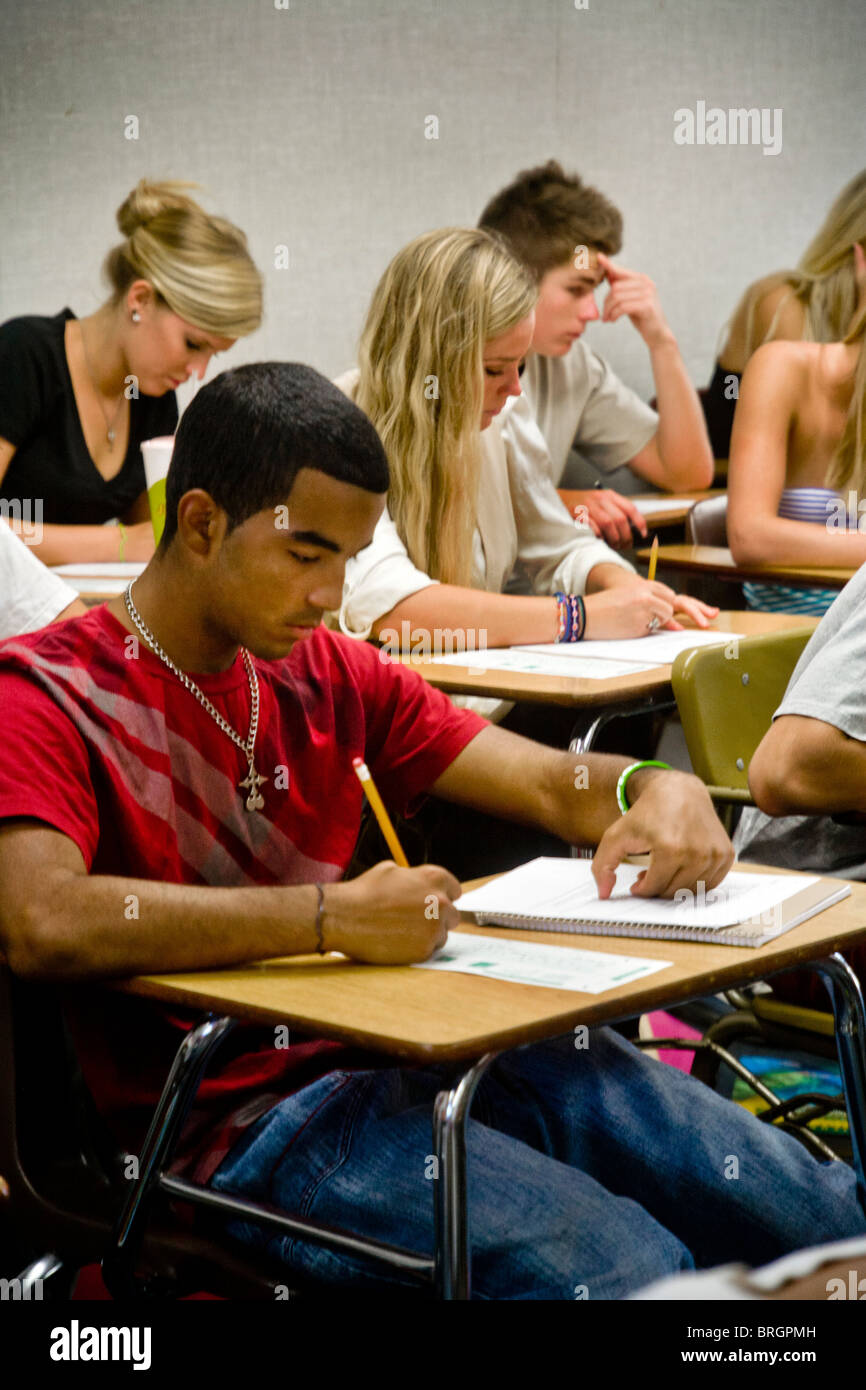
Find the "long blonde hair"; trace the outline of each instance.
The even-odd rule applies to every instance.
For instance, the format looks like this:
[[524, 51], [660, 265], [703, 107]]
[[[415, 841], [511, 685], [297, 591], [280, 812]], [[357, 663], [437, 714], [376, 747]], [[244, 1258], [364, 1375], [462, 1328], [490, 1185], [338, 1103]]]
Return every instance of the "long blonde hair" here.
[[245, 233], [225, 219], [208, 214], [182, 191], [198, 185], [175, 181], [153, 182], [142, 178], [117, 211], [116, 220], [125, 240], [108, 253], [102, 269], [112, 289], [112, 302], [117, 303], [136, 279], [147, 280], [171, 311], [203, 331], [235, 339], [257, 330], [262, 320], [263, 280], [249, 253]]
[[838, 489], [851, 485], [860, 494], [866, 485], [866, 306], [843, 340], [846, 344], [861, 343], [854, 371], [854, 385], [851, 403], [843, 433], [835, 455], [827, 474], [826, 485]]
[[793, 297], [803, 305], [804, 313], [803, 341], [836, 342], [843, 340], [851, 328], [858, 302], [858, 291], [852, 249], [855, 242], [866, 248], [866, 168], [851, 180], [833, 202], [821, 227], [807, 248], [796, 269], [782, 271], [763, 279], [747, 291], [742, 302], [747, 305], [746, 342], [751, 353], [759, 344], [752, 342], [756, 305], [772, 289], [785, 284], [790, 286], [791, 294], [782, 297], [762, 342], [771, 340], [784, 305]]
[[446, 228], [419, 236], [395, 256], [375, 289], [359, 347], [360, 378], [355, 399], [375, 425], [386, 450], [392, 475], [387, 506], [414, 565], [442, 582], [464, 585], [471, 583], [472, 551], [480, 470], [480, 434], [484, 389], [483, 355], [485, 343], [506, 333], [532, 312], [538, 295], [534, 279], [497, 236], [479, 229]]

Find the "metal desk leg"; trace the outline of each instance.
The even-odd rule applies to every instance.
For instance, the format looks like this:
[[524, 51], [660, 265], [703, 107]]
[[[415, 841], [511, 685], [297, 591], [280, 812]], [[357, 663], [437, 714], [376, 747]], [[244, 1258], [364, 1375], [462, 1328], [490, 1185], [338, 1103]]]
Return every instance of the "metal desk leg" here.
[[439, 1092], [435, 1100], [433, 1130], [435, 1151], [438, 1163], [438, 1176], [435, 1186], [435, 1282], [439, 1297], [448, 1300], [467, 1300], [470, 1296], [470, 1271], [466, 1177], [465, 1123], [477, 1085], [487, 1068], [498, 1054], [489, 1052], [469, 1068], [451, 1090]]
[[853, 1164], [857, 1181], [857, 1193], [861, 1208], [866, 1216], [866, 1178], [863, 1173], [866, 1162], [866, 1014], [859, 980], [846, 961], [838, 952], [831, 956], [816, 962], [812, 966], [822, 977], [830, 995], [835, 1023], [835, 1032], [852, 1145]]
[[138, 1177], [131, 1185], [130, 1192], [116, 1226], [111, 1246], [103, 1262], [106, 1282], [113, 1297], [127, 1297], [134, 1289], [132, 1266], [149, 1199], [152, 1195], [161, 1172], [169, 1160], [191, 1101], [197, 1090], [202, 1073], [213, 1052], [235, 1025], [236, 1019], [211, 1015], [187, 1034], [176, 1055], [144, 1143], [139, 1163]]
[[601, 730], [614, 719], [634, 717], [642, 714], [672, 711], [676, 708], [676, 701], [668, 698], [648, 701], [638, 704], [628, 704], [605, 706], [597, 714], [584, 714], [576, 720], [569, 745], [569, 752], [577, 754], [591, 751]]

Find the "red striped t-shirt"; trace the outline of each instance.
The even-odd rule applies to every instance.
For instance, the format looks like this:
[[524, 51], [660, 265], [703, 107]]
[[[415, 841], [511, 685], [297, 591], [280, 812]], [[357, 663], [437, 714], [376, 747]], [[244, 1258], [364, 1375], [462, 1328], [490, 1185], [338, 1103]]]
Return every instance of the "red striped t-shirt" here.
[[[382, 660], [376, 648], [318, 628], [282, 661], [255, 661], [261, 696], [255, 768], [267, 777], [262, 811], [247, 812], [238, 783], [248, 773], [244, 755], [176, 677], [102, 605], [83, 616], [0, 644], [0, 719], [6, 734], [0, 768], [0, 818], [33, 817], [68, 835], [79, 848], [90, 873], [221, 887], [339, 880], [349, 864], [358, 834], [363, 797], [351, 759], [365, 758], [386, 802], [404, 814], [485, 725], [400, 665]], [[71, 990], [70, 1018], [82, 1068], [99, 1107], [125, 1142], [135, 1147], [164, 1082], [174, 1052], [192, 1016], [180, 1017], [149, 1001], [81, 986]], [[278, 1099], [335, 1067], [364, 1064], [364, 1057], [336, 1043], [309, 1039], [284, 1049], [274, 1048], [274, 1031], [238, 1028], [219, 1055], [196, 1100], [199, 1118], [242, 1111], [247, 1124]], [[190, 676], [244, 740], [250, 723], [250, 689], [240, 653], [226, 672]], [[124, 930], [124, 902], [118, 901], [118, 931]]]

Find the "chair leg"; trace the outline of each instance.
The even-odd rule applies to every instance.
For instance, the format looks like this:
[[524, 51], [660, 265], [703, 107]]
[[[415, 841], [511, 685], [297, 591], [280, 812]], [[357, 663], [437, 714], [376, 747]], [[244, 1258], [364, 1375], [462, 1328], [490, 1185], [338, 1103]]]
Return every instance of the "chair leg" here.
[[[30, 1262], [17, 1276], [17, 1282], [20, 1288], [20, 1298], [25, 1301], [42, 1301], [45, 1297], [45, 1290], [48, 1289], [48, 1298], [53, 1301], [68, 1301], [78, 1272], [77, 1268], [66, 1263], [56, 1253], [50, 1252]], [[17, 1294], [12, 1296], [17, 1299]]]
[[113, 1298], [135, 1297], [138, 1292], [133, 1270], [144, 1227], [147, 1208], [157, 1188], [159, 1175], [168, 1164], [188, 1109], [210, 1057], [237, 1022], [231, 1018], [211, 1015], [187, 1034], [177, 1053], [145, 1140], [140, 1160], [138, 1177], [133, 1183], [102, 1265], [105, 1282]]
[[866, 1177], [863, 1172], [866, 1161], [866, 1013], [859, 981], [849, 965], [838, 952], [803, 968], [813, 968], [822, 978], [829, 992], [833, 1010], [838, 1053], [849, 1123], [853, 1163], [857, 1181], [857, 1194], [862, 1210], [866, 1215]]
[[[841, 1161], [839, 1157], [821, 1137], [810, 1130], [805, 1121], [801, 1122], [787, 1115], [788, 1109], [795, 1109], [800, 1102], [796, 1096], [783, 1101], [737, 1058], [708, 1035], [702, 1039], [656, 1038], [634, 1040], [636, 1046], [643, 1049], [676, 1050], [695, 1050], [695, 1059], [713, 1057], [713, 1070], [704, 1065], [701, 1072], [692, 1067], [691, 1074], [714, 1089], [715, 1078], [721, 1063], [725, 1064], [766, 1103], [768, 1110], [757, 1116], [763, 1123], [771, 1123], [778, 1116], [780, 1120], [780, 1127], [784, 1127], [824, 1161]], [[758, 1030], [747, 1029], [746, 1036], [758, 1035]], [[707, 1075], [712, 1075], [712, 1080], [707, 1082]]]
[[470, 1266], [466, 1180], [465, 1124], [476, 1088], [485, 1071], [498, 1054], [488, 1053], [472, 1065], [452, 1088], [437, 1095], [434, 1107], [434, 1147], [438, 1162], [438, 1179], [435, 1185], [435, 1279], [438, 1296], [446, 1300], [467, 1300], [470, 1296]]

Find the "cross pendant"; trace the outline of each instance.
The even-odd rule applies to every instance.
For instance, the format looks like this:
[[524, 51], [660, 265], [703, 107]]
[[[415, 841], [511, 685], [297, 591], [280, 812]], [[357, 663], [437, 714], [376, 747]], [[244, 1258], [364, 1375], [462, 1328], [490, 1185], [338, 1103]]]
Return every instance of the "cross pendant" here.
[[254, 762], [250, 759], [248, 775], [238, 785], [242, 788], [249, 788], [249, 793], [245, 802], [246, 811], [261, 810], [264, 806], [264, 799], [258, 789], [259, 785], [266, 783], [268, 779], [256, 772]]

